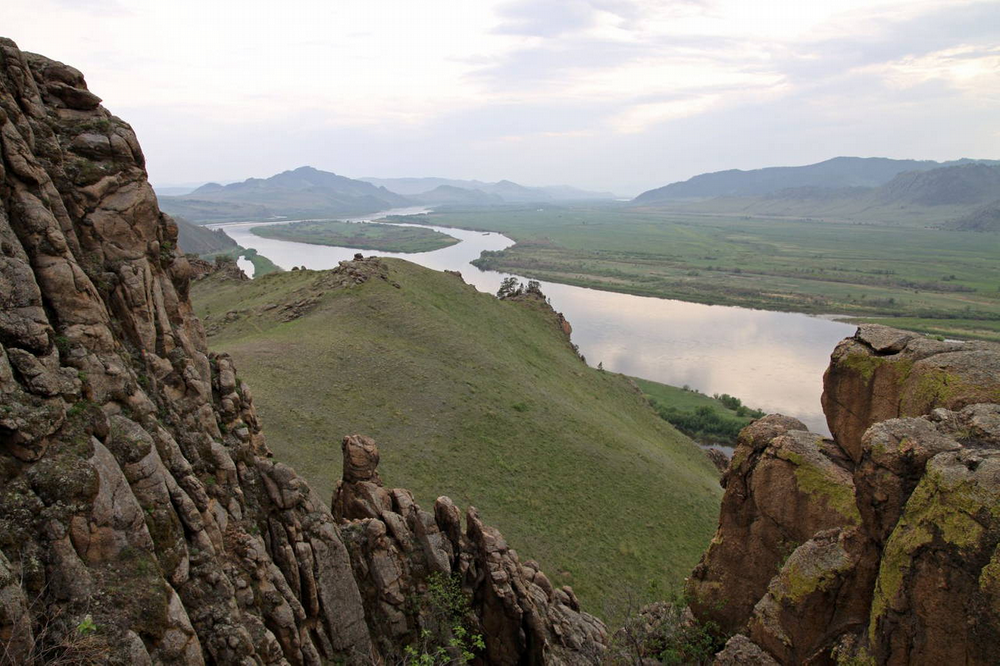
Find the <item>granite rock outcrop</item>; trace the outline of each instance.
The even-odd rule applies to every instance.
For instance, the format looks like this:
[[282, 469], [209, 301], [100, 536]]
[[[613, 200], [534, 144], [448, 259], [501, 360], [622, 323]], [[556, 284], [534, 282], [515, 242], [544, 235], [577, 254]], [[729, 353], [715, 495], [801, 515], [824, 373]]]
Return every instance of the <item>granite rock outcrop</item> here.
[[833, 439], [807, 432], [800, 422], [774, 414], [745, 427], [723, 483], [726, 489], [717, 534], [687, 583], [694, 616], [733, 637], [715, 660], [720, 665], [744, 658], [752, 663], [810, 664], [861, 663], [892, 664], [994, 663], [1000, 646], [1000, 607], [997, 603], [1000, 519], [1000, 346], [994, 344], [943, 342], [880, 326], [864, 326], [837, 346], [825, 377], [823, 401]]
[[[511, 638], [499, 644], [488, 639], [475, 657], [501, 663], [535, 663], [561, 655], [567, 664], [602, 650], [603, 626], [579, 611], [569, 590], [553, 590], [531, 562], [523, 562], [470, 510], [463, 534], [457, 509], [442, 500], [431, 518], [411, 504], [371, 504], [378, 512], [359, 523], [367, 499], [360, 496], [336, 517], [300, 476], [270, 455], [248, 386], [240, 378], [229, 356], [208, 353], [204, 331], [187, 297], [194, 268], [177, 249], [177, 226], [160, 211], [146, 175], [144, 157], [131, 127], [104, 109], [74, 68], [18, 49], [10, 39], [0, 41], [0, 663], [31, 664], [62, 658], [67, 663], [150, 664], [275, 664], [382, 663], [387, 654], [399, 654], [416, 624], [391, 612], [432, 571], [462, 575], [464, 587], [484, 597], [471, 603], [484, 633]], [[349, 267], [330, 279], [368, 279], [359, 268]], [[395, 589], [390, 580], [393, 565], [408, 575]]]

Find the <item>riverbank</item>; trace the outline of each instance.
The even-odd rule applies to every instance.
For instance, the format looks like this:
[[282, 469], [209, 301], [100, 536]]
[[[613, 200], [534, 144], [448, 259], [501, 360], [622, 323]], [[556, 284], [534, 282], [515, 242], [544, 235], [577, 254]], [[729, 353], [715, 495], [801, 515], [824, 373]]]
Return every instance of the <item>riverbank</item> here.
[[[675, 386], [687, 385], [709, 395], [728, 393], [759, 409], [796, 416], [816, 432], [828, 432], [820, 406], [821, 378], [835, 343], [854, 332], [853, 326], [806, 315], [703, 304], [578, 287], [544, 280], [540, 286], [555, 308], [566, 316], [573, 328], [573, 339], [592, 367], [602, 363], [607, 370]], [[429, 226], [459, 238], [462, 242], [440, 250], [418, 254], [382, 253], [378, 255], [402, 258], [439, 271], [448, 270], [462, 273], [464, 280], [480, 291], [493, 295], [506, 274], [481, 270], [469, 264], [484, 252], [495, 252], [515, 243], [503, 234]], [[282, 267], [304, 266], [319, 270], [332, 268], [354, 256], [355, 249], [290, 242], [256, 236], [249, 230], [260, 222], [217, 225], [244, 247], [253, 247]], [[413, 214], [412, 210], [396, 211], [373, 217]]]
[[1000, 339], [1000, 268], [994, 258], [1000, 255], [1000, 234], [977, 234], [929, 229], [731, 216], [687, 216], [671, 213], [597, 204], [593, 206], [446, 210], [410, 218], [421, 223], [503, 233], [517, 242], [500, 252], [486, 252], [475, 264], [481, 268], [595, 289], [694, 302], [810, 314], [834, 313], [948, 337]]

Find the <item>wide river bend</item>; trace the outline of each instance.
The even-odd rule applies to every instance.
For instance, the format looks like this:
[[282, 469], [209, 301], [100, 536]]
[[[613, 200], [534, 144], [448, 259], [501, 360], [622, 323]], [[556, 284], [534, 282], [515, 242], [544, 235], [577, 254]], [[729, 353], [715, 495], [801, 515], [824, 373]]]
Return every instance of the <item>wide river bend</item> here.
[[[606, 369], [677, 386], [689, 386], [708, 394], [730, 393], [752, 407], [797, 417], [818, 433], [829, 434], [820, 406], [823, 373], [836, 342], [854, 332], [853, 326], [808, 315], [699, 304], [673, 300], [622, 294], [542, 281], [541, 286], [556, 310], [563, 312], [573, 327], [573, 339], [592, 366], [602, 363]], [[513, 244], [512, 240], [500, 234], [431, 226], [462, 241], [437, 251], [418, 253], [375, 253], [379, 256], [401, 257], [432, 269], [460, 271], [465, 280], [483, 292], [495, 292], [506, 274], [481, 270], [469, 264], [484, 250], [500, 250]], [[336, 267], [340, 260], [350, 259], [360, 250], [263, 238], [252, 234], [251, 228], [268, 224], [284, 224], [291, 221], [273, 222], [240, 222], [211, 224], [211, 228], [222, 229], [244, 248], [253, 248], [285, 270], [299, 265], [318, 270]], [[363, 223], [389, 215], [417, 214], [428, 209], [410, 207], [350, 220]], [[249, 262], [241, 260], [240, 265], [247, 269]]]

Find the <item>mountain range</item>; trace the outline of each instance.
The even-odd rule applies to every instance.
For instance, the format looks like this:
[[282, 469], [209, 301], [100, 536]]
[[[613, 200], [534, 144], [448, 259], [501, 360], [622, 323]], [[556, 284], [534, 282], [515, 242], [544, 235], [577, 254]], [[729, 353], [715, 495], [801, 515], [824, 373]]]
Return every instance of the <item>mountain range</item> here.
[[301, 167], [295, 170], [283, 172], [265, 179], [253, 178], [227, 185], [208, 183], [183, 196], [162, 196], [159, 201], [163, 209], [173, 215], [179, 215], [196, 222], [248, 219], [265, 219], [275, 217], [306, 217], [324, 215], [361, 215], [391, 208], [413, 205], [411, 201], [384, 188], [309, 167]]
[[409, 178], [383, 178], [363, 177], [363, 181], [386, 188], [401, 195], [419, 198], [429, 195], [438, 188], [444, 187], [484, 193], [497, 196], [505, 203], [521, 203], [557, 200], [596, 200], [617, 198], [615, 194], [605, 191], [590, 191], [564, 185], [540, 187], [526, 187], [508, 180], [489, 182], [431, 177]]
[[610, 192], [591, 192], [567, 186], [527, 187], [507, 180], [491, 183], [472, 180], [453, 180], [438, 178], [354, 179], [305, 166], [266, 178], [254, 178], [226, 185], [209, 183], [184, 194], [171, 196], [178, 188], [160, 188], [160, 205], [168, 213], [198, 222], [266, 219], [276, 217], [304, 217], [362, 215], [393, 208], [421, 205], [495, 205], [563, 200], [593, 200], [615, 198]]
[[736, 171], [707, 174], [643, 193], [634, 199], [633, 203], [655, 207], [666, 207], [707, 214], [732, 214], [833, 219], [872, 223], [921, 225], [966, 230], [987, 231], [996, 229], [996, 212], [1000, 204], [1000, 162], [965, 160], [944, 163], [866, 158], [837, 158], [819, 164], [802, 167], [782, 167], [745, 172]]
[[632, 201], [643, 204], [657, 204], [668, 201], [708, 199], [718, 197], [741, 197], [766, 195], [790, 188], [813, 187], [832, 189], [855, 187], [873, 188], [886, 184], [901, 173], [928, 171], [944, 167], [957, 166], [975, 163], [997, 165], [1000, 161], [963, 159], [946, 162], [937, 162], [930, 160], [901, 160], [882, 158], [837, 157], [815, 164], [796, 167], [771, 167], [746, 171], [735, 169], [697, 175], [686, 181], [672, 183], [640, 194]]

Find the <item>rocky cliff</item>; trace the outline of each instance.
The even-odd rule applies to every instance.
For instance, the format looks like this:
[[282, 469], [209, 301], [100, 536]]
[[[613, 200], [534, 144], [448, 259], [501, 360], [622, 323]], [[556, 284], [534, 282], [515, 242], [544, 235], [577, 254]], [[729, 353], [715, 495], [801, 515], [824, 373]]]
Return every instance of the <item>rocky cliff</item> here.
[[[0, 587], [0, 663], [249, 664], [396, 663], [412, 655], [467, 646], [471, 658], [498, 663], [586, 663], [598, 660], [606, 639], [602, 623], [580, 611], [571, 590], [555, 588], [531, 561], [524, 561], [469, 508], [463, 531], [460, 511], [445, 497], [429, 513], [418, 508], [405, 490], [385, 490], [375, 471], [377, 449], [363, 437], [344, 440], [345, 476], [334, 502], [335, 515], [293, 470], [271, 458], [247, 388], [228, 357], [208, 354], [202, 325], [192, 313], [187, 291], [193, 268], [177, 250], [177, 226], [159, 210], [144, 168], [144, 157], [131, 127], [102, 108], [79, 71], [0, 41]], [[448, 614], [433, 612], [441, 595], [450, 600]]]
[[723, 483], [726, 490], [717, 534], [688, 582], [693, 613], [732, 637], [716, 664], [995, 664], [1000, 650], [1000, 391], [1000, 345], [940, 342], [880, 326], [864, 326], [837, 346], [826, 374], [823, 401], [833, 439], [807, 432], [802, 424], [786, 417], [771, 415], [745, 428]]

